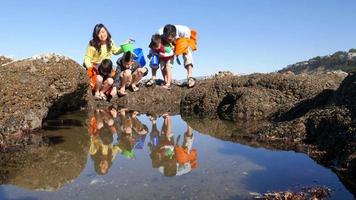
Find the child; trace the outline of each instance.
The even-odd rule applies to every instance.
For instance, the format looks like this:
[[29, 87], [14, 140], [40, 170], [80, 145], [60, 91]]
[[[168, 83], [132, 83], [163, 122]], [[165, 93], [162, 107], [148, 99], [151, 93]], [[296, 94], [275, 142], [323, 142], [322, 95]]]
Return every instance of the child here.
[[109, 59], [104, 59], [97, 68], [93, 67], [88, 70], [88, 73], [91, 79], [91, 86], [92, 88], [96, 98], [106, 100], [108, 96], [112, 96], [115, 94], [113, 93], [112, 92], [112, 86], [114, 81], [113, 77], [115, 76], [115, 72], [112, 67], [112, 61]]
[[143, 77], [147, 75], [148, 71], [149, 70], [145, 67], [141, 67], [140, 64], [134, 61], [134, 54], [129, 51], [123, 54], [123, 56], [117, 60], [117, 65], [118, 65], [116, 70], [117, 74], [115, 80], [116, 84], [118, 84], [119, 89], [117, 92], [118, 96], [124, 96], [127, 94], [125, 90], [127, 86], [130, 86], [133, 92], [135, 92], [139, 90], [137, 86], [137, 84]]
[[176, 25], [168, 24], [158, 30], [158, 34], [162, 35], [164, 40], [169, 43], [175, 44], [175, 54], [176, 56], [183, 55], [184, 63], [184, 67], [185, 67], [187, 71], [187, 75], [188, 85], [189, 88], [194, 87], [195, 83], [195, 79], [192, 76], [193, 62], [192, 51], [198, 50], [197, 49], [197, 32], [194, 30], [192, 30], [186, 26], [180, 25]]
[[[163, 42], [161, 36], [158, 34], [156, 34], [152, 36], [151, 41], [149, 46], [150, 50], [148, 57], [152, 59], [155, 56], [159, 57], [159, 63], [161, 63], [161, 68], [163, 77], [166, 84], [165, 84], [164, 88], [168, 89], [170, 88], [171, 78], [171, 67], [173, 67], [168, 65], [173, 62], [174, 54], [174, 52], [172, 48], [172, 45]], [[150, 66], [152, 70], [152, 78], [145, 85], [150, 86], [154, 84], [156, 79], [156, 72], [158, 68], [158, 64], [157, 66], [150, 65]]]

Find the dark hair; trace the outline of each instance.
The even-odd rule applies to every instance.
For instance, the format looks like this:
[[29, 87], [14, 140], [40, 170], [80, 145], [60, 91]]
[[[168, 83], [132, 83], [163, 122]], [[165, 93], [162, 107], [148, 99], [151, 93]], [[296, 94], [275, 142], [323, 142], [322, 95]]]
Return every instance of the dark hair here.
[[[109, 170], [112, 165], [112, 158], [113, 154], [112, 150], [109, 149], [108, 155], [103, 155], [102, 152], [102, 146], [100, 146], [97, 152], [93, 155], [91, 155], [91, 158], [93, 161], [95, 173], [99, 175], [103, 175], [107, 174]], [[107, 161], [108, 163], [108, 167], [107, 171], [103, 172], [101, 171], [100, 166], [101, 161]]]
[[133, 60], [134, 57], [133, 54], [129, 51], [124, 53], [123, 58], [124, 60], [123, 61], [127, 63], [128, 62], [134, 61]]
[[99, 38], [98, 35], [101, 29], [104, 28], [106, 30], [107, 34], [106, 46], [108, 51], [111, 51], [112, 46], [111, 45], [112, 41], [111, 40], [111, 35], [106, 27], [102, 24], [96, 24], [93, 31], [92, 36], [92, 40], [90, 40], [89, 44], [95, 48], [100, 54], [101, 52], [101, 43]]
[[171, 24], [167, 24], [166, 26], [165, 24], [163, 31], [163, 35], [167, 36], [171, 36], [176, 37], [177, 31], [175, 26]]
[[162, 39], [160, 35], [158, 34], [154, 34], [153, 36], [152, 34], [150, 45], [149, 43], [149, 48], [151, 48], [151, 49], [158, 46], [162, 41]]
[[176, 159], [175, 154], [173, 157], [169, 159], [165, 159], [163, 162], [164, 171], [164, 175], [170, 177], [175, 176], [177, 174], [177, 170]]
[[110, 59], [104, 59], [100, 64], [98, 67], [98, 69], [99, 75], [104, 76], [109, 76], [112, 70], [113, 63], [112, 62]]

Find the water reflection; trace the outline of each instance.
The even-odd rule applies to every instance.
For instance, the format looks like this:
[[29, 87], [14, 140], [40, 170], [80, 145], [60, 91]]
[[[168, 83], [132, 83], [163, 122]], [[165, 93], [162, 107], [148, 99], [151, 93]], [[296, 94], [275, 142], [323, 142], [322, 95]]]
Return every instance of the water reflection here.
[[[282, 151], [272, 151], [261, 148], [251, 148], [260, 144], [256, 141], [249, 139], [242, 129], [246, 127], [217, 120], [213, 121], [204, 119], [183, 121], [179, 115], [173, 116], [167, 113], [161, 115], [143, 114], [126, 109], [111, 107], [96, 109], [89, 113], [71, 114], [60, 119], [46, 122], [46, 130], [43, 137], [46, 144], [40, 148], [35, 148], [27, 155], [13, 156], [0, 165], [0, 176], [7, 175], [2, 180], [0, 188], [0, 199], [24, 199], [32, 197], [36, 199], [218, 199], [252, 199], [251, 194], [277, 190], [287, 190], [303, 186], [326, 185], [334, 190], [334, 197], [338, 199], [349, 199], [353, 197], [340, 182], [335, 174], [317, 164], [306, 155]], [[227, 142], [220, 139], [245, 143], [251, 146]], [[9, 162], [13, 160], [18, 162]]]
[[180, 146], [179, 141], [181, 136], [180, 134], [174, 142], [174, 136], [172, 132], [172, 118], [167, 114], [163, 114], [163, 124], [160, 132], [158, 130], [155, 117], [149, 116], [152, 126], [150, 136], [150, 141], [148, 145], [150, 149], [150, 157], [152, 161], [152, 168], [158, 168], [159, 171], [166, 176], [170, 176], [181, 175], [185, 174], [189, 172], [197, 167], [197, 153], [196, 149], [192, 149], [193, 137], [192, 128], [187, 125], [187, 130], [184, 134], [184, 140]]
[[[89, 117], [88, 122], [88, 132], [90, 136], [90, 144], [89, 153], [94, 165], [95, 172], [99, 175], [107, 174], [115, 159], [118, 154], [129, 159], [135, 159], [135, 151], [143, 149], [148, 131], [148, 127], [138, 119], [139, 113], [136, 111], [131, 111], [124, 108], [116, 109], [110, 105], [110, 107], [95, 110]], [[151, 124], [150, 140], [147, 144], [153, 168], [155, 168], [165, 176], [179, 176], [188, 173], [197, 167], [197, 150], [193, 148], [193, 129], [187, 125], [186, 131], [183, 135], [182, 141], [180, 141], [182, 136], [178, 135], [175, 139], [172, 129], [172, 119], [168, 112], [162, 115], [163, 123], [160, 131], [157, 125], [157, 116], [148, 114], [146, 116]]]

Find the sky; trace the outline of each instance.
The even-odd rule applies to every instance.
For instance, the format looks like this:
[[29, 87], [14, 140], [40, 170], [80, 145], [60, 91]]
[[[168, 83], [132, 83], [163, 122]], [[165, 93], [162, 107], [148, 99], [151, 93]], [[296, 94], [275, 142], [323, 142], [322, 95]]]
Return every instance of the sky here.
[[[313, 57], [331, 54], [337, 51], [347, 51], [352, 48], [356, 48], [356, 0], [300, 0], [296, 1], [276, 0], [224, 0], [214, 1], [190, 0], [168, 1], [130, 1], [108, 0], [95, 1], [87, 0], [65, 0], [61, 1], [47, 0], [28, 1], [24, 0], [0, 0], [0, 25], [0, 55], [11, 56], [20, 59], [51, 52], [68, 56], [81, 64], [95, 24], [102, 23], [107, 27], [115, 43], [119, 44], [130, 38], [136, 39], [135, 47], [140, 47], [147, 53], [151, 35], [166, 24], [178, 24], [185, 25], [198, 31], [198, 49], [194, 54], [194, 63], [193, 76], [200, 76], [211, 75], [219, 71], [230, 71], [240, 74], [247, 74], [257, 72], [271, 72], [276, 71], [290, 64], [309, 59]], [[172, 71], [174, 79], [181, 79], [186, 77], [186, 72], [183, 66], [175, 64]], [[113, 56], [113, 62], [119, 57]]]

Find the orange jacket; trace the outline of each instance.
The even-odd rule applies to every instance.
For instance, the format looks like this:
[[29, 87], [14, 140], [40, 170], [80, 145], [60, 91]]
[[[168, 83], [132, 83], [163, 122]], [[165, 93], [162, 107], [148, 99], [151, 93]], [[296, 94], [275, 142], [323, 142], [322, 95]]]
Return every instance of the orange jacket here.
[[175, 53], [176, 55], [180, 55], [188, 53], [189, 46], [193, 51], [196, 51], [197, 49], [197, 32], [195, 30], [191, 30], [191, 34], [190, 38], [178, 38], [176, 41], [175, 49]]

